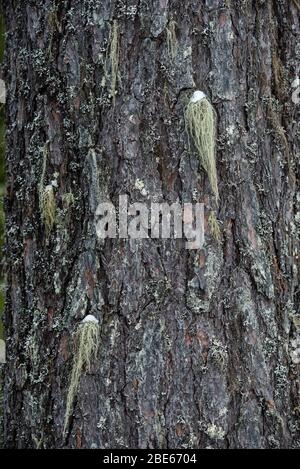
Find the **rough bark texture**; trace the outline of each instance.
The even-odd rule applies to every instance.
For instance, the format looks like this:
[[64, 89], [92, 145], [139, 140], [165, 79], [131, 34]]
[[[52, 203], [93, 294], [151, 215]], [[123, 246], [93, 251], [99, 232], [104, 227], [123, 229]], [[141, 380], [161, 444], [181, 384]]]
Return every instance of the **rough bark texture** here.
[[[295, 341], [299, 339], [299, 289], [298, 285], [299, 209], [299, 107], [291, 101], [291, 87], [299, 62], [299, 11], [296, 1], [200, 0], [59, 0], [2, 0], [7, 27], [5, 79], [8, 87], [7, 120], [7, 236], [6, 246], [8, 286], [5, 320], [7, 360], [5, 371], [5, 445], [14, 448], [270, 448], [299, 447], [299, 370]], [[194, 89], [204, 90], [216, 109], [218, 124], [217, 164], [220, 196], [218, 218], [222, 223], [222, 243], [214, 241], [207, 223], [205, 248], [193, 252], [185, 249], [184, 240], [97, 240], [94, 221], [97, 202], [109, 200], [117, 204], [119, 194], [128, 194], [131, 201], [205, 201], [206, 218], [215, 207], [207, 176], [202, 170], [195, 150], [190, 152], [184, 122], [184, 109]], [[82, 376], [66, 438], [62, 431], [74, 347], [73, 340], [77, 325], [88, 313], [98, 317], [101, 326], [100, 349], [91, 371]], [[45, 161], [44, 184], [55, 180], [56, 222], [48, 238], [40, 214], [39, 191]], [[110, 95], [113, 80], [110, 57], [113, 24], [119, 28], [119, 61], [115, 105]], [[174, 20], [178, 49], [170, 47], [168, 30]]]

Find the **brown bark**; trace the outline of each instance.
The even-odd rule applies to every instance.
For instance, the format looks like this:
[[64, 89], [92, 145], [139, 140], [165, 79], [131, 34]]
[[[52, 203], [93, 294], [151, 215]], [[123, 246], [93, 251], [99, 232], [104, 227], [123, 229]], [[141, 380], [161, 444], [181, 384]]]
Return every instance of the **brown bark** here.
[[[248, 448], [299, 447], [299, 369], [295, 353], [295, 340], [299, 340], [299, 135], [299, 107], [292, 102], [290, 85], [296, 76], [299, 57], [299, 12], [295, 1], [156, 0], [100, 1], [2, 0], [6, 21], [7, 143], [6, 252], [8, 284], [5, 319], [7, 362], [5, 370], [5, 445], [14, 448], [124, 448]], [[197, 251], [187, 251], [182, 240], [98, 241], [95, 232], [95, 210], [99, 201], [110, 200], [117, 203], [118, 194], [128, 194], [131, 200], [206, 201], [206, 218], [215, 207], [207, 176], [201, 168], [196, 151], [189, 150], [184, 121], [184, 109], [195, 88], [205, 91], [217, 112], [218, 138], [217, 164], [220, 198], [217, 216], [222, 223], [222, 242], [218, 245], [207, 228], [205, 248]], [[88, 313], [98, 317], [101, 326], [100, 349], [91, 371], [82, 376], [66, 438], [62, 434], [65, 406], [72, 364], [73, 334], [78, 324]], [[56, 222], [48, 238], [40, 215], [39, 190], [45, 158], [45, 185], [55, 179]], [[109, 55], [113, 20], [121, 32], [116, 102], [109, 96], [113, 79]], [[172, 20], [176, 22], [177, 51], [173, 58], [168, 48], [167, 31]], [[142, 180], [148, 193], [144, 198], [136, 187], [136, 180]], [[65, 195], [72, 193], [75, 201], [67, 204]]]

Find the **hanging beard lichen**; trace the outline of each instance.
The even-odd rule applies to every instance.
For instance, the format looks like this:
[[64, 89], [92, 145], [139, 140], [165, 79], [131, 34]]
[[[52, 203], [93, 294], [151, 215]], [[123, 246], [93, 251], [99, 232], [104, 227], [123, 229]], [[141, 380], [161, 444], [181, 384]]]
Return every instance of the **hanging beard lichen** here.
[[185, 111], [185, 123], [187, 132], [189, 136], [193, 141], [199, 156], [202, 166], [207, 174], [214, 194], [217, 202], [219, 198], [215, 155], [216, 155], [215, 145], [216, 139], [216, 120], [215, 111], [203, 92], [199, 91], [195, 91]]
[[41, 196], [41, 209], [40, 207], [42, 217], [45, 227], [47, 236], [49, 235], [55, 222], [56, 204], [53, 186], [52, 185], [48, 185], [43, 188]]
[[93, 316], [87, 316], [79, 325], [74, 337], [75, 347], [75, 352], [74, 356], [70, 382], [68, 391], [65, 417], [63, 433], [65, 434], [67, 429], [72, 411], [74, 401], [78, 388], [81, 376], [83, 372], [90, 372], [91, 368], [91, 362], [93, 358], [95, 359], [97, 355], [99, 347], [99, 321]]
[[[112, 99], [114, 106], [115, 104], [115, 100], [117, 91], [116, 90], [118, 77], [119, 61], [119, 27], [118, 23], [115, 19], [111, 28], [110, 37], [110, 46], [107, 53], [106, 57], [105, 70], [106, 78], [110, 80], [110, 95]], [[110, 70], [110, 73], [107, 71]]]
[[177, 52], [178, 45], [176, 33], [176, 22], [173, 20], [171, 20], [166, 30], [167, 36], [167, 46], [169, 55], [171, 59], [175, 59]]
[[214, 211], [211, 211], [210, 216], [209, 214], [208, 222], [210, 230], [210, 232], [215, 241], [219, 244], [221, 244], [221, 233], [220, 224], [218, 220]]

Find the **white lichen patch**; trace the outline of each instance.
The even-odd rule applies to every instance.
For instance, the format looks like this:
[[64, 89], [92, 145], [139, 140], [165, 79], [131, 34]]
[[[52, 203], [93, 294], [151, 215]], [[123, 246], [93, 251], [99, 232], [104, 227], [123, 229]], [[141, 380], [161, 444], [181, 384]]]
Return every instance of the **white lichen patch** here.
[[94, 323], [99, 324], [99, 320], [93, 315], [88, 315], [81, 321], [82, 325], [84, 323], [90, 323], [90, 322]]
[[190, 102], [192, 103], [196, 103], [206, 98], [206, 97], [205, 93], [199, 90], [196, 90], [193, 94], [191, 98], [190, 97]]
[[98, 423], [97, 424], [97, 428], [99, 429], [103, 429], [101, 430], [105, 429], [107, 420], [107, 418], [103, 416], [101, 417], [100, 418]]
[[192, 56], [192, 48], [193, 47], [189, 46], [188, 47], [184, 49], [183, 54], [183, 58], [186, 59]]
[[147, 196], [148, 195], [148, 191], [146, 190], [144, 182], [140, 179], [136, 179], [135, 184], [135, 188], [140, 191], [140, 192], [143, 196]]
[[235, 132], [235, 127], [233, 124], [229, 126], [226, 129], [227, 133], [229, 136], [233, 136]]
[[223, 440], [225, 437], [225, 432], [222, 428], [222, 427], [215, 425], [217, 424], [212, 423], [208, 425], [205, 433], [212, 439], [217, 440]]

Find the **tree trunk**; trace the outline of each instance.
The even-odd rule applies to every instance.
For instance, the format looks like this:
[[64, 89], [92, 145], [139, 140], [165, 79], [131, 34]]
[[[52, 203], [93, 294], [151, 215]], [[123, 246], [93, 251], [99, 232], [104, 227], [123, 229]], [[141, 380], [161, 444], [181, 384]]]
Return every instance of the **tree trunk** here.
[[[299, 70], [299, 1], [147, 0], [2, 0], [6, 24], [6, 59], [4, 76], [7, 86], [7, 153], [6, 235], [7, 291], [5, 318], [7, 361], [5, 369], [4, 428], [6, 448], [291, 448], [300, 446], [299, 424], [300, 410], [299, 387], [300, 337], [298, 254], [299, 242], [299, 106], [293, 102], [291, 85]], [[96, 207], [102, 200], [118, 204], [118, 196], [126, 194], [131, 202], [205, 202], [205, 243], [202, 249], [187, 250], [183, 239], [98, 239], [95, 227]], [[187, 135], [184, 116], [187, 104], [195, 89], [205, 91], [217, 114], [217, 169], [220, 198], [218, 208], [208, 178]], [[66, 405], [76, 347], [76, 332], [83, 318], [89, 314], [99, 319], [99, 349], [90, 366], [82, 369], [64, 433]], [[215, 212], [222, 228], [219, 240], [208, 217]], [[42, 206], [41, 189], [52, 191], [51, 205]]]

